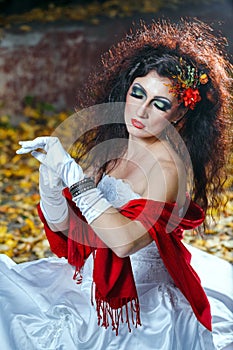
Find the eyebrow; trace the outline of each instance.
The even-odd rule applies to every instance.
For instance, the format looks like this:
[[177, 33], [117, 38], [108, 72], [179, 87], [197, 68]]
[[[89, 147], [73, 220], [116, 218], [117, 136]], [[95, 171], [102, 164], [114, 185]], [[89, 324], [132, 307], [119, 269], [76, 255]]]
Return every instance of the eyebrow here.
[[[155, 96], [151, 99], [154, 100], [160, 99], [168, 101], [171, 105], [172, 105], [172, 104], [171, 100], [166, 97], [162, 96]], [[135, 85], [141, 88], [143, 92], [147, 95], [146, 91], [142, 86], [140, 83], [136, 83], [132, 86], [136, 86]]]

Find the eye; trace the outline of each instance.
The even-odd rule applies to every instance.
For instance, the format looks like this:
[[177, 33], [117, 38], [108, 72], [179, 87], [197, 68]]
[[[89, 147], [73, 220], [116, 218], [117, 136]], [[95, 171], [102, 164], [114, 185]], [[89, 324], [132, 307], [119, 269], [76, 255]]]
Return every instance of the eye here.
[[132, 93], [131, 91], [130, 96], [140, 99], [141, 99], [147, 95], [145, 93], [139, 86], [135, 85], [132, 88]]
[[171, 109], [171, 103], [169, 101], [160, 99], [156, 99], [153, 101], [153, 105], [157, 108], [162, 111], [167, 111], [167, 110]]

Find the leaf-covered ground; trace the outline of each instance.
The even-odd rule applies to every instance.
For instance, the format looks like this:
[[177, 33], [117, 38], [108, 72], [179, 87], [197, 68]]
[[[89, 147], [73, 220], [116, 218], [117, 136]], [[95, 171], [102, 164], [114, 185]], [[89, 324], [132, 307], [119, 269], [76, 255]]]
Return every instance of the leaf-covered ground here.
[[[170, 0], [166, 1], [160, 0], [126, 0], [122, 1], [120, 0], [90, 1], [68, 2], [62, 6], [56, 0], [48, 3], [46, 7], [44, 3], [24, 13], [18, 14], [4, 15], [0, 15], [0, 27], [9, 28], [12, 26], [19, 26], [19, 29], [26, 32], [31, 30], [31, 25], [33, 22], [46, 23], [50, 23], [56, 21], [83, 21], [98, 25], [103, 18], [123, 18], [132, 16], [136, 13], [146, 14], [150, 13], [154, 14], [161, 10], [170, 10], [175, 11], [179, 9], [183, 6], [193, 6], [191, 7], [210, 6], [216, 4], [219, 0]], [[225, 0], [221, 0], [223, 7]]]
[[[16, 155], [15, 151], [19, 148], [18, 141], [23, 140], [32, 139], [38, 136], [46, 135], [50, 135], [58, 125], [68, 117], [71, 113], [63, 112], [57, 113], [52, 106], [42, 103], [37, 104], [32, 107], [30, 102], [24, 109], [24, 120], [17, 127], [13, 127], [10, 122], [10, 117], [2, 115], [0, 118], [0, 187], [1, 193], [0, 216], [0, 253], [4, 253], [11, 257], [14, 261], [19, 262], [27, 261], [45, 257], [51, 255], [48, 243], [45, 237], [42, 225], [38, 217], [36, 206], [39, 200], [38, 189], [38, 162], [32, 157], [28, 155]], [[222, 213], [220, 220], [209, 229], [203, 238], [188, 231], [185, 236], [185, 241], [203, 250], [216, 255], [233, 263], [233, 193], [229, 190], [227, 193], [228, 203]]]
[[[31, 139], [45, 134], [50, 135], [59, 123], [66, 119], [69, 113], [58, 113], [50, 106], [45, 103], [34, 104], [29, 99], [24, 111], [24, 121], [15, 128], [11, 125], [9, 116], [0, 115], [0, 189], [1, 193], [0, 212], [0, 253], [5, 253], [17, 262], [21, 262], [45, 257], [51, 254], [48, 244], [44, 234], [42, 225], [38, 217], [36, 206], [39, 200], [38, 189], [38, 162], [30, 156], [20, 156], [15, 154], [19, 140]], [[183, 4], [202, 5], [210, 5], [218, 0], [172, 0], [165, 2], [161, 0], [156, 1], [150, 0], [140, 0], [136, 2], [132, 0], [121, 1], [117, 0], [109, 0], [105, 1], [91, 1], [83, 2], [82, 5], [57, 6], [56, 1], [49, 3], [46, 8], [35, 8], [21, 15], [0, 16], [0, 27], [7, 29], [16, 26], [22, 31], [30, 31], [33, 23], [46, 23], [63, 20], [70, 21], [86, 21], [97, 25], [103, 16], [110, 18], [131, 16], [135, 13], [155, 13], [164, 8], [176, 9]], [[233, 262], [233, 192], [227, 191], [228, 203], [223, 212], [220, 220], [209, 229], [204, 239], [190, 232], [186, 234], [185, 241], [206, 251]], [[232, 177], [229, 185], [232, 189]]]

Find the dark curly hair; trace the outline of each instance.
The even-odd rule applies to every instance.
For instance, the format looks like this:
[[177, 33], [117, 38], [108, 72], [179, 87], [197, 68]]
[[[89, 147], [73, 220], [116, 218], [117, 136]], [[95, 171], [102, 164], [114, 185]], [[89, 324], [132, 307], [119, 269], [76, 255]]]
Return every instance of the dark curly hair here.
[[[177, 24], [166, 20], [156, 21], [147, 26], [143, 21], [138, 27], [131, 30], [124, 39], [102, 56], [102, 63], [91, 75], [78, 103], [82, 108], [110, 102], [125, 102], [127, 92], [134, 79], [139, 76], [144, 76], [152, 70], [156, 70], [160, 76], [171, 78], [171, 74], [177, 74], [177, 68], [180, 64], [180, 58], [199, 71], [205, 72], [209, 79], [207, 84], [201, 85], [199, 89], [201, 100], [193, 110], [189, 108], [179, 132], [186, 145], [192, 161], [194, 179], [193, 198], [206, 211], [208, 207], [218, 209], [220, 199], [218, 195], [223, 192], [223, 185], [226, 175], [224, 171], [227, 160], [227, 156], [231, 142], [230, 127], [232, 108], [232, 65], [224, 52], [226, 41], [220, 34], [213, 34], [212, 28], [198, 20], [181, 19]], [[95, 146], [107, 140], [118, 138], [127, 139], [128, 135], [124, 122], [123, 111], [119, 109], [111, 123], [107, 125], [101, 125], [86, 133], [78, 140], [77, 161], [81, 162], [85, 155]], [[123, 146], [109, 148], [102, 152], [97, 152], [90, 158], [90, 162], [94, 163], [100, 178], [111, 162], [114, 167], [114, 160], [121, 156], [127, 146], [126, 142]]]

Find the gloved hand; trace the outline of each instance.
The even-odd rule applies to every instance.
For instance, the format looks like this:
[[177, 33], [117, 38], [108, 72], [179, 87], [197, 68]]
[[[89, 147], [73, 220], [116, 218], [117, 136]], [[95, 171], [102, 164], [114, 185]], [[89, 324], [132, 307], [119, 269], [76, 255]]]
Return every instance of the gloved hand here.
[[[68, 187], [70, 187], [84, 178], [84, 174], [81, 168], [69, 154], [65, 151], [57, 137], [38, 137], [31, 141], [20, 141], [19, 144], [23, 147], [17, 151], [17, 154], [22, 154], [31, 152], [31, 154], [50, 170], [52, 174], [47, 173], [44, 177], [41, 183], [45, 180], [44, 186], [48, 183], [48, 179], [52, 177], [52, 186], [54, 183], [53, 171]], [[91, 223], [106, 210], [112, 206], [104, 197], [100, 190], [95, 188], [89, 191], [85, 191], [78, 196], [74, 196], [73, 200], [86, 218], [88, 223]], [[54, 223], [59, 218], [53, 217], [54, 209], [54, 204], [49, 209], [50, 203], [55, 203], [49, 195], [49, 199], [45, 195], [45, 191], [52, 192], [48, 188], [45, 187], [39, 191], [43, 192], [42, 209], [43, 207], [46, 214], [46, 209], [49, 213], [46, 218], [50, 222]], [[44, 152], [35, 151], [41, 148]], [[56, 186], [56, 180], [55, 182], [55, 188]]]
[[[32, 156], [33, 156], [43, 164], [56, 173], [63, 181], [68, 187], [72, 186], [75, 183], [83, 179], [84, 175], [82, 169], [75, 161], [64, 149], [57, 137], [50, 137], [47, 136], [43, 137], [38, 137], [31, 141], [20, 141], [19, 144], [23, 147], [15, 152], [18, 154], [23, 154], [31, 152]], [[36, 151], [41, 148], [44, 151]]]
[[41, 199], [40, 204], [41, 209], [47, 222], [53, 224], [62, 223], [68, 216], [68, 208], [66, 198], [62, 195], [62, 191], [64, 187], [62, 181], [58, 175], [48, 168], [43, 164], [41, 164], [39, 170], [39, 191]]

